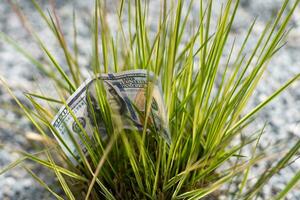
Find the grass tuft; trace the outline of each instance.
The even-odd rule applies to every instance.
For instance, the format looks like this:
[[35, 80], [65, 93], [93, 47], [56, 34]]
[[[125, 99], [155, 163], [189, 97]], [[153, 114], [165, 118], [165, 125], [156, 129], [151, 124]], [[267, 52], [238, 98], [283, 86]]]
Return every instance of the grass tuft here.
[[[153, 88], [148, 84], [146, 90], [145, 113], [138, 113], [144, 120], [143, 131], [123, 131], [121, 120], [114, 117], [102, 81], [97, 79], [95, 89], [99, 110], [92, 109], [91, 113], [97, 126], [97, 115], [101, 114], [108, 138], [104, 138], [98, 126], [91, 131], [92, 136], [84, 129], [76, 115], [69, 106], [67, 99], [83, 82], [82, 66], [77, 63], [80, 52], [77, 39], [76, 13], [72, 13], [73, 31], [72, 44], [68, 44], [60, 25], [59, 17], [54, 8], [47, 13], [36, 1], [32, 0], [33, 5], [57, 41], [67, 65], [63, 67], [33, 29], [24, 12], [15, 4], [10, 2], [28, 32], [33, 38], [48, 60], [43, 64], [9, 36], [0, 32], [0, 39], [13, 47], [33, 64], [46, 79], [53, 81], [59, 98], [33, 92], [24, 93], [34, 108], [30, 109], [16, 97], [6, 81], [0, 75], [0, 82], [21, 108], [23, 113], [35, 127], [35, 131], [43, 136], [43, 150], [34, 154], [21, 152], [22, 157], [1, 170], [0, 175], [20, 164], [44, 187], [58, 199], [189, 199], [217, 197], [223, 193], [233, 180], [238, 181], [239, 191], [232, 196], [239, 199], [254, 199], [268, 180], [289, 164], [295, 154], [300, 150], [299, 141], [270, 169], [263, 173], [252, 186], [248, 174], [252, 166], [271, 155], [257, 153], [256, 149], [263, 130], [256, 134], [241, 134], [253, 120], [257, 113], [292, 84], [300, 78], [300, 74], [295, 76], [249, 112], [245, 113], [245, 109], [269, 62], [283, 46], [288, 33], [288, 24], [300, 0], [285, 0], [276, 17], [265, 27], [251, 52], [246, 53], [245, 48], [249, 42], [256, 20], [251, 23], [242, 43], [229, 43], [229, 36], [239, 5], [239, 0], [228, 0], [221, 7], [216, 25], [213, 27], [213, 9], [217, 1], [172, 1], [162, 0], [155, 34], [151, 35], [148, 18], [151, 1], [122, 0], [115, 7], [118, 24], [117, 35], [110, 30], [105, 1], [96, 0], [91, 21], [91, 32], [92, 54], [88, 70], [93, 79], [103, 73], [120, 72], [125, 70], [144, 69], [149, 73], [153, 72], [161, 83], [171, 141], [167, 141], [161, 137], [159, 132], [149, 126], [151, 115], [152, 96]], [[60, 106], [64, 106], [81, 131], [79, 142], [69, 129], [67, 133], [71, 141], [65, 141], [51, 123], [53, 116]], [[26, 165], [25, 160], [30, 160], [47, 168], [55, 174], [63, 194], [57, 194]], [[299, 172], [275, 198], [280, 199], [284, 198], [300, 179]], [[250, 158], [241, 154], [242, 150], [248, 148], [255, 144]], [[200, 6], [199, 16], [195, 17], [191, 10], [197, 2]], [[229, 45], [231, 47], [228, 57], [223, 57]], [[238, 144], [234, 144], [240, 137], [244, 139]], [[92, 104], [92, 99], [88, 96], [88, 104]], [[53, 144], [54, 138], [59, 142]], [[86, 151], [81, 148], [82, 144]]]

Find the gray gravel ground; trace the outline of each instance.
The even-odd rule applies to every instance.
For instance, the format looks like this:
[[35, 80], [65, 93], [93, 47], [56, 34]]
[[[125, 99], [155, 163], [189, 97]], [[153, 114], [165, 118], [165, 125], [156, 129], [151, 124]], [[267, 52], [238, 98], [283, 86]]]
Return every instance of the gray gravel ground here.
[[[267, 121], [268, 125], [266, 131], [261, 140], [260, 149], [264, 149], [272, 144], [279, 143], [278, 148], [274, 152], [290, 147], [300, 138], [300, 81], [298, 81], [263, 110], [259, 115], [252, 127], [253, 130], [261, 128]], [[298, 6], [292, 21], [293, 29], [288, 39], [289, 43], [274, 57], [248, 108], [249, 109], [258, 104], [295, 74], [300, 73], [300, 10]], [[24, 134], [32, 130], [32, 126], [21, 116], [4, 108], [6, 104], [13, 101], [0, 85], [0, 144], [5, 144], [5, 148], [0, 149], [0, 169], [20, 157], [11, 150], [21, 149], [32, 152], [32, 144], [25, 139]], [[22, 90], [32, 90], [49, 85], [48, 81], [39, 76], [34, 68], [12, 48], [0, 41], [0, 74], [6, 78], [17, 96], [26, 102], [22, 96]], [[0, 176], [0, 199], [9, 200], [25, 199], [36, 200], [53, 198], [22, 168], [18, 167]], [[242, 0], [231, 36], [237, 38], [237, 44], [241, 40], [241, 36], [245, 33], [254, 16], [259, 16], [252, 40], [256, 40], [269, 19], [280, 6], [283, 0]], [[78, 35], [80, 50], [80, 66], [89, 66], [88, 58], [90, 54], [89, 26], [89, 11], [93, 1], [57, 1], [58, 12], [61, 17], [63, 28], [66, 32], [67, 37], [71, 35], [72, 12], [73, 6], [78, 12], [77, 20], [79, 31]], [[27, 48], [29, 52], [37, 57], [41, 54], [26, 33], [8, 4], [0, 0], [0, 31], [10, 35]], [[284, 186], [294, 173], [300, 169], [300, 161], [296, 160], [293, 164], [272, 179], [262, 192], [260, 199], [269, 199]], [[29, 1], [19, 1], [20, 5], [43, 39], [52, 50], [57, 46], [51, 35]], [[32, 169], [46, 182], [51, 185], [55, 181], [52, 174], [39, 166], [33, 165]], [[271, 160], [255, 167], [250, 174], [253, 179], [266, 168], [273, 164], [275, 160]], [[300, 184], [289, 194], [288, 199], [300, 199]], [[154, 0], [150, 4], [152, 12], [151, 18], [155, 18], [155, 11], [160, 1]], [[49, 6], [47, 1], [40, 1], [45, 9]], [[54, 51], [58, 57], [62, 59], [61, 52]], [[198, 7], [194, 6], [193, 12], [197, 13]], [[247, 48], [251, 51], [251, 45]], [[232, 192], [236, 188], [232, 187]]]

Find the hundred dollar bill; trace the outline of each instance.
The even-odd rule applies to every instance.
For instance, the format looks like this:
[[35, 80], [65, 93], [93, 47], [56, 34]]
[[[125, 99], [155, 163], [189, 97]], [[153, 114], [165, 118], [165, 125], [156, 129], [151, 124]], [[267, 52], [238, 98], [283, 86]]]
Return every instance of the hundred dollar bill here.
[[[142, 131], [144, 126], [147, 99], [150, 99], [149, 109], [148, 123], [147, 127], [160, 133], [169, 145], [171, 140], [166, 117], [166, 112], [162, 94], [161, 86], [154, 74], [145, 70], [133, 70], [117, 73], [101, 74], [96, 78], [87, 80], [71, 95], [67, 101], [67, 107], [63, 106], [59, 111], [52, 122], [54, 128], [60, 139], [55, 136], [64, 151], [73, 164], [78, 164], [79, 157], [79, 153], [76, 149], [74, 139], [78, 143], [83, 152], [87, 155], [87, 150], [83, 140], [84, 136], [82, 132], [82, 127], [90, 139], [92, 138], [95, 128], [104, 140], [107, 136], [107, 131], [101, 113], [101, 109], [98, 103], [96, 89], [99, 84], [98, 80], [102, 82], [106, 92], [106, 96], [111, 112], [112, 120], [118, 121], [119, 129]], [[152, 98], [148, 98], [146, 94], [151, 94]], [[151, 92], [147, 93], [147, 89]], [[82, 125], [80, 127], [78, 123]]]

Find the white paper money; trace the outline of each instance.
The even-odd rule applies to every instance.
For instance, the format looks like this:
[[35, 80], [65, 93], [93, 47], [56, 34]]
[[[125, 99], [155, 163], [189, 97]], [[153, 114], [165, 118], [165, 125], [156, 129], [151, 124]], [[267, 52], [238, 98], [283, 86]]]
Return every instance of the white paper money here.
[[[169, 145], [171, 141], [166, 116], [166, 112], [162, 94], [161, 85], [154, 75], [144, 70], [132, 70], [118, 73], [102, 74], [97, 77], [98, 80], [102, 81], [106, 92], [106, 97], [111, 109], [112, 116], [112, 120], [121, 119], [122, 129], [143, 131], [145, 117], [140, 114], [145, 113], [146, 91], [147, 84], [149, 87], [150, 85], [152, 98], [148, 121], [148, 125], [155, 129], [165, 140]], [[56, 138], [69, 159], [76, 165], [78, 164], [79, 154], [72, 139], [70, 133], [80, 146], [83, 152], [87, 155], [87, 150], [83, 142], [80, 138], [80, 134], [82, 134], [82, 130], [75, 120], [71, 113], [74, 113], [78, 121], [91, 139], [96, 126], [102, 138], [106, 138], [106, 128], [102, 120], [100, 108], [97, 104], [97, 100], [95, 87], [96, 83], [96, 79], [88, 79], [71, 95], [67, 101], [68, 108], [64, 106], [59, 111], [52, 122], [54, 128], [66, 145], [64, 145], [56, 136]], [[73, 112], [69, 113], [69, 108]], [[69, 151], [65, 146], [68, 146]]]

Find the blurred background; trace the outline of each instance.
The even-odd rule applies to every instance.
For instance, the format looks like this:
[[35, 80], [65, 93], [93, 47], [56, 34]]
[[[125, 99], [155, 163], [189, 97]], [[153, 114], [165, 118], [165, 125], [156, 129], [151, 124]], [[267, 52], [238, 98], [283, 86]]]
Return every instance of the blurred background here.
[[[250, 129], [257, 130], [267, 123], [266, 132], [262, 137], [259, 150], [268, 150], [273, 153], [283, 152], [300, 139], [300, 81], [298, 81], [266, 107], [257, 117]], [[248, 107], [249, 110], [259, 103], [297, 73], [300, 73], [300, 9], [298, 6], [290, 25], [292, 29], [288, 38], [288, 42], [278, 53], [271, 62]], [[12, 110], [11, 105], [16, 105], [11, 97], [0, 84], [0, 169], [20, 157], [16, 150], [34, 151], [33, 144], [24, 136], [33, 131], [32, 125], [19, 113], [20, 109]], [[51, 94], [49, 90], [45, 89], [49, 84], [49, 80], [45, 80], [31, 64], [13, 48], [0, 39], [0, 75], [5, 77], [16, 96], [26, 103], [23, 93], [25, 91], [45, 90]], [[91, 53], [90, 27], [93, 4], [93, 0], [82, 1], [78, 0], [57, 0], [55, 5], [57, 14], [60, 18], [62, 27], [66, 37], [72, 40], [72, 21], [73, 9], [76, 13], [76, 21], [78, 29], [78, 37], [80, 66], [85, 67], [89, 66], [89, 60]], [[230, 36], [232, 41], [236, 37], [236, 43], [240, 44], [249, 26], [255, 17], [258, 17], [251, 39], [254, 45], [266, 23], [272, 18], [283, 2], [283, 0], [242, 0]], [[0, 176], [0, 200], [25, 200], [55, 199], [30, 176], [23, 168], [20, 166]], [[42, 59], [42, 53], [24, 29], [12, 7], [7, 1], [0, 0], [0, 31], [15, 39], [33, 55], [37, 58]], [[37, 32], [61, 63], [64, 63], [62, 52], [56, 50], [58, 45], [51, 33], [29, 0], [18, 0], [17, 3], [28, 18]], [[259, 199], [269, 199], [281, 189], [292, 176], [296, 172], [300, 170], [300, 161], [296, 157], [291, 164], [270, 180], [269, 184], [265, 186]], [[29, 161], [30, 168], [41, 177], [44, 181], [50, 185], [55, 183], [55, 177], [45, 169]], [[156, 28], [150, 24], [158, 19], [157, 10], [161, 0], [151, 0], [149, 17], [150, 27], [154, 32]], [[271, 165], [276, 161], [276, 157], [257, 165], [252, 169], [250, 178], [254, 178]], [[107, 4], [108, 17], [113, 18], [118, 0], [114, 0]], [[300, 184], [286, 197], [290, 199], [300, 199]], [[45, 0], [38, 0], [45, 11], [50, 8], [49, 2]], [[196, 4], [192, 9], [192, 13], [199, 13], [199, 8]], [[110, 26], [117, 26], [117, 21], [110, 20]], [[252, 47], [250, 42], [246, 50], [251, 51]], [[217, 20], [216, 14], [213, 20]]]

